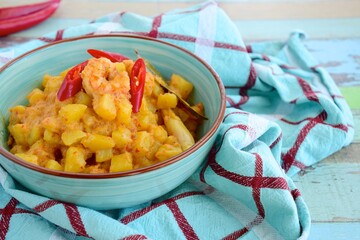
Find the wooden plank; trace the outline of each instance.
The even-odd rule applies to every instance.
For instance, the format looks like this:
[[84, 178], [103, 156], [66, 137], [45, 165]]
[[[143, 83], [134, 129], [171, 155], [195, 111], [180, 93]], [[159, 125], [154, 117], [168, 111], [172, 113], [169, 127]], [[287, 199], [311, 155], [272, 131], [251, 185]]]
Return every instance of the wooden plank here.
[[354, 155], [359, 156], [360, 152], [360, 144], [351, 144], [351, 145], [317, 164], [312, 167], [305, 170], [293, 178], [294, 182], [300, 191], [304, 199], [308, 206], [313, 222], [360, 222], [360, 210], [359, 206], [360, 198], [360, 164], [357, 158], [350, 158], [349, 151]]
[[309, 40], [326, 40], [333, 39], [334, 43], [336, 39], [343, 40], [356, 38], [360, 38], [360, 22], [360, 18], [332, 19], [329, 18], [325, 19], [301, 19], [279, 20], [233, 20], [243, 37], [244, 41], [248, 42], [252, 41], [281, 40], [288, 38], [289, 34], [295, 30], [300, 30], [304, 32]]
[[328, 239], [335, 240], [360, 240], [360, 223], [313, 223], [311, 228], [311, 232], [310, 236], [308, 240], [330, 240]]
[[343, 39], [321, 40], [316, 40], [310, 39], [304, 42], [306, 46], [314, 57], [319, 63], [322, 66], [331, 74], [338, 86], [360, 86], [360, 38], [355, 38], [353, 39]]
[[[310, 1], [301, 1], [297, 0], [287, 1], [261, 1], [219, 1], [219, 5], [226, 11], [233, 20], [249, 20], [254, 19], [259, 20], [282, 19], [291, 19], [334, 18], [343, 18], [360, 17], [360, 1], [354, 0], [348, 0], [336, 1], [332, 0]], [[111, 12], [122, 11], [129, 11], [149, 16], [156, 15], [173, 9], [188, 7], [199, 3], [199, 1], [108, 1], [103, 1], [99, 0], [93, 1], [89, 5], [88, 0], [62, 0], [58, 11], [55, 13], [55, 17], [70, 18], [82, 18], [93, 19]], [[18, 5], [28, 1], [14, 1], [6, 0], [2, 2], [2, 6]], [[32, 0], [33, 3], [38, 1]]]

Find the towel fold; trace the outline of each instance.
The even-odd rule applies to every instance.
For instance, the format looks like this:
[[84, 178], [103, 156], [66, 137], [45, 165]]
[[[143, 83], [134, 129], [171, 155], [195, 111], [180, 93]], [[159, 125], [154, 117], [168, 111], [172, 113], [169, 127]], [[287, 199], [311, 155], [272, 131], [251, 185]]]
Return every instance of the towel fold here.
[[177, 9], [152, 17], [145, 17], [129, 12], [113, 13], [95, 20], [91, 23], [59, 30], [12, 48], [0, 49], [0, 59], [10, 59], [36, 47], [55, 41], [82, 35], [125, 32], [152, 37], [167, 41], [187, 49], [208, 62], [220, 76], [226, 88], [227, 98], [227, 110], [216, 141], [206, 161], [187, 181], [171, 192], [150, 202], [135, 207], [108, 211], [98, 211], [53, 200], [32, 193], [17, 183], [0, 166], [0, 239], [68, 239], [239, 239], [305, 239], [309, 236], [311, 221], [309, 212], [303, 198], [291, 179], [294, 174], [334, 153], [351, 142], [354, 134], [353, 119], [349, 108], [330, 75], [320, 67], [302, 43], [305, 34], [293, 31], [285, 42], [261, 42], [246, 45], [243, 41], [240, 32], [222, 9], [214, 1], [209, 1], [186, 9]]

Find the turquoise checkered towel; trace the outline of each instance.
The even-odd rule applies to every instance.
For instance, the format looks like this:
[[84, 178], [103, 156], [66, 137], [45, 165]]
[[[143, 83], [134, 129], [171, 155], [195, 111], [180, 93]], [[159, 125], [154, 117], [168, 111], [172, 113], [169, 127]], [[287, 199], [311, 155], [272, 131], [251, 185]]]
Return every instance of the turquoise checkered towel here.
[[323, 159], [351, 142], [354, 132], [351, 112], [329, 74], [319, 66], [302, 44], [303, 33], [293, 32], [285, 42], [267, 42], [245, 45], [237, 28], [215, 2], [211, 1], [186, 9], [175, 10], [150, 18], [127, 12], [110, 14], [85, 25], [59, 30], [11, 49], [1, 49], [0, 60], [7, 60], [33, 48], [58, 40], [81, 35], [126, 32], [153, 37], [170, 42], [190, 50], [208, 62], [218, 73], [226, 86], [228, 107], [216, 142], [203, 166], [186, 182], [171, 192], [151, 202], [135, 207], [101, 212], [60, 202], [30, 193], [11, 178], [4, 170], [0, 167], [0, 239], [186, 239], [307, 239], [310, 229], [310, 215], [302, 197], [290, 177], [302, 169]]

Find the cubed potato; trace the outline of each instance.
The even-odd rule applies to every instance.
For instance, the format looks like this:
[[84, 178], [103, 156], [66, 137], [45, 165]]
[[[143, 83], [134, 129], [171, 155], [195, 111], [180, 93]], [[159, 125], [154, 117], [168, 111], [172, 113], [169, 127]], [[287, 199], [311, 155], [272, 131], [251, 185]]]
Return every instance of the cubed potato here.
[[38, 165], [38, 157], [36, 155], [24, 153], [17, 153], [14, 155], [30, 163]]
[[138, 156], [145, 156], [145, 155], [149, 150], [152, 143], [152, 137], [150, 133], [145, 131], [140, 131], [136, 133], [136, 136], [133, 142], [133, 150], [135, 155]]
[[64, 77], [62, 76], [50, 76], [46, 81], [46, 86], [45, 84], [44, 92], [57, 92], [60, 87], [63, 81]]
[[101, 150], [114, 148], [115, 144], [114, 140], [110, 137], [102, 135], [96, 134], [88, 134], [87, 136], [82, 139], [81, 143], [87, 148], [91, 151], [95, 152]]
[[137, 124], [138, 131], [141, 130], [148, 130], [152, 125], [156, 124], [157, 115], [150, 112], [146, 112], [148, 113], [141, 113], [139, 114], [137, 120], [138, 118], [138, 126]]
[[191, 83], [181, 76], [176, 74], [172, 74], [169, 85], [170, 89], [171, 89], [179, 95], [184, 99], [186, 100], [192, 91], [193, 90], [193, 86]]
[[44, 133], [43, 139], [48, 143], [53, 145], [57, 145], [57, 144], [61, 143], [61, 138], [59, 134], [50, 130], [46, 129], [45, 128]]
[[63, 132], [61, 136], [62, 141], [66, 146], [70, 146], [76, 143], [79, 143], [86, 135], [86, 133], [80, 130], [67, 130]]
[[85, 156], [85, 152], [83, 148], [77, 147], [69, 147], [66, 152], [64, 167], [64, 171], [69, 172], [81, 172], [84, 170], [86, 163]]
[[110, 172], [116, 172], [132, 170], [133, 168], [133, 161], [132, 154], [128, 152], [126, 152], [121, 154], [113, 156], [111, 159]]
[[87, 106], [83, 104], [68, 104], [63, 106], [62, 106], [60, 110], [59, 111], [59, 116], [63, 118], [66, 123], [70, 123], [78, 121], [82, 118], [87, 108]]
[[27, 140], [29, 133], [30, 129], [29, 128], [26, 124], [20, 124], [20, 123], [18, 124], [10, 125], [8, 129], [9, 129], [10, 134], [12, 135], [16, 143], [20, 145], [27, 145]]
[[158, 150], [155, 154], [155, 156], [159, 161], [163, 161], [175, 156], [181, 153], [182, 151], [181, 147], [180, 146], [176, 146], [169, 144], [163, 144]]
[[42, 87], [44, 87], [45, 88], [47, 84], [47, 83], [52, 77], [52, 76], [48, 74], [44, 74], [42, 82]]
[[21, 120], [23, 117], [25, 113], [26, 109], [26, 107], [21, 105], [17, 105], [9, 109], [10, 116], [9, 117], [9, 124], [13, 124], [21, 122]]
[[167, 139], [168, 135], [168, 134], [164, 127], [162, 126], [156, 126], [152, 129], [153, 131], [153, 135], [155, 139], [156, 140], [160, 142], [161, 143], [162, 143]]
[[115, 144], [116, 147], [120, 149], [125, 148], [130, 142], [131, 144], [132, 139], [131, 135], [131, 131], [125, 127], [119, 127], [118, 129], [112, 132], [112, 139], [114, 140]]
[[[154, 87], [152, 93], [152, 94], [154, 97], [158, 97], [159, 95], [164, 93], [164, 89], [159, 85], [161, 84], [158, 84], [155, 80]], [[157, 78], [157, 76], [154, 77]]]
[[111, 159], [113, 155], [113, 153], [112, 148], [107, 149], [99, 150], [95, 152], [95, 156], [96, 162], [103, 162]]
[[109, 94], [105, 94], [99, 97], [95, 97], [93, 103], [94, 110], [98, 116], [99, 115], [102, 118], [110, 121], [115, 119], [116, 117], [117, 110], [115, 104], [113, 95]]
[[174, 108], [177, 106], [178, 100], [178, 99], [175, 94], [169, 93], [159, 94], [157, 101], [157, 106], [159, 109]]
[[41, 122], [42, 127], [43, 127], [48, 130], [51, 131], [58, 133], [60, 132], [60, 124], [57, 118], [53, 117], [45, 117]]
[[122, 98], [124, 99], [121, 99], [117, 100], [116, 104], [117, 108], [117, 113], [116, 120], [118, 124], [120, 124], [129, 125], [131, 122], [132, 109], [132, 105], [128, 99]]
[[38, 88], [36, 88], [32, 90], [27, 96], [27, 98], [29, 102], [30, 106], [33, 105], [42, 100], [45, 98], [45, 95], [43, 91]]
[[29, 145], [31, 145], [35, 143], [35, 142], [43, 137], [43, 129], [39, 126], [33, 126], [31, 129], [27, 140]]
[[[145, 157], [145, 158], [149, 160], [155, 160], [155, 155], [158, 150], [163, 144], [157, 141], [154, 141], [153, 145], [152, 143], [149, 150], [146, 154]], [[138, 163], [139, 161], [137, 160], [136, 162]], [[142, 164], [141, 164], [142, 166], [144, 165]]]
[[155, 164], [145, 156], [141, 157], [137, 157], [134, 161], [133, 159], [134, 164], [134, 168], [141, 168], [149, 166], [153, 164]]
[[92, 103], [92, 99], [88, 94], [83, 91], [78, 92], [75, 96], [75, 103], [77, 104], [81, 104], [85, 105], [89, 107], [91, 107]]
[[63, 171], [63, 168], [60, 163], [59, 163], [55, 160], [51, 159], [47, 161], [45, 165], [46, 168], [53, 170]]

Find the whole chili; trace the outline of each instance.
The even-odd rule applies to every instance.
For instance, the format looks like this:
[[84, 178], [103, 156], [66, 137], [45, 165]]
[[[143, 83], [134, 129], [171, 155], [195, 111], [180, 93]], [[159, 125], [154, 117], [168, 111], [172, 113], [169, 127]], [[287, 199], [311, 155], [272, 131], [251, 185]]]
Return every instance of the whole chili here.
[[144, 89], [146, 74], [146, 66], [144, 61], [142, 58], [138, 58], [135, 62], [132, 69], [130, 76], [130, 93], [131, 97], [130, 101], [131, 101], [133, 107], [132, 110], [136, 114], [139, 110], [142, 102], [143, 92], [144, 94]]
[[87, 52], [92, 56], [96, 58], [98, 58], [103, 57], [108, 59], [112, 62], [121, 62], [124, 60], [128, 60], [129, 58], [125, 56], [118, 53], [105, 51], [101, 50], [93, 49], [88, 49]]
[[65, 100], [71, 97], [72, 97], [82, 89], [82, 82], [81, 73], [86, 66], [88, 62], [88, 60], [85, 61], [75, 66], [67, 72], [67, 73], [57, 94], [58, 99], [61, 101]]
[[5, 8], [0, 9], [0, 36], [4, 36], [26, 29], [35, 25], [45, 20], [51, 16], [56, 10], [60, 4], [60, 0], [51, 0], [45, 3], [31, 4], [22, 6]]

